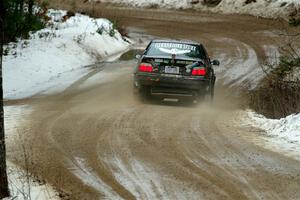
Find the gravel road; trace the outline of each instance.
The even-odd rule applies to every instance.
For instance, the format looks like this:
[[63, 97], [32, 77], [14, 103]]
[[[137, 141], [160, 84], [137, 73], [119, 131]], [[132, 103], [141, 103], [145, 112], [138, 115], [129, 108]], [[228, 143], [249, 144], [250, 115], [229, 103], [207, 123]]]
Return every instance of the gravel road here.
[[[141, 102], [134, 97], [132, 89], [132, 74], [135, 64], [134, 60], [97, 64], [91, 68], [91, 72], [76, 82], [60, 94], [26, 99], [25, 104], [32, 108], [33, 112], [27, 115], [28, 119], [22, 123], [24, 140], [32, 165], [30, 169], [36, 177], [47, 181], [55, 186], [66, 199], [147, 199], [151, 200], [160, 199], [180, 200], [217, 199], [300, 199], [300, 162], [284, 155], [267, 150], [255, 144], [255, 130], [241, 127], [243, 113], [242, 109], [246, 107], [244, 99], [238, 95], [236, 86], [245, 86], [255, 84], [257, 73], [261, 62], [268, 54], [267, 48], [276, 46], [276, 31], [280, 30], [281, 24], [273, 21], [248, 17], [168, 11], [158, 11], [146, 10], [142, 11], [108, 8], [104, 14], [118, 16], [121, 22], [130, 28], [131, 34], [144, 38], [143, 34], [169, 38], [182, 38], [203, 41], [213, 58], [220, 58], [222, 64], [217, 71], [219, 79], [217, 83], [216, 100], [213, 106], [202, 104], [194, 105], [148, 102]], [[8, 142], [9, 158], [21, 158], [24, 147], [19, 140]]]

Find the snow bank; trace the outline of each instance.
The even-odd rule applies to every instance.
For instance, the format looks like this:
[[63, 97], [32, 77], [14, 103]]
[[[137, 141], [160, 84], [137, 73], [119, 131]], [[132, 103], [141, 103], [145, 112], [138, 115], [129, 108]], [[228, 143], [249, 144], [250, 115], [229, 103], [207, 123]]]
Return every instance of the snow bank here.
[[58, 195], [53, 189], [53, 188], [48, 185], [41, 184], [32, 180], [31, 176], [30, 178], [27, 173], [13, 164], [9, 162], [7, 167], [8, 169], [8, 178], [11, 197], [3, 199], [6, 200], [23, 200], [28, 199], [49, 200], [59, 200]]
[[[151, 8], [155, 8], [159, 7], [171, 9], [173, 8], [178, 9], [192, 8], [192, 5], [191, 5], [189, 0], [162, 0], [164, 1], [158, 0], [100, 0], [100, 2], [104, 2], [113, 3], [124, 5], [129, 5], [137, 7]], [[99, 0], [95, 0], [95, 1], [99, 2]]]
[[3, 63], [4, 89], [4, 95], [5, 99], [18, 99], [28, 97], [52, 88], [65, 87], [73, 81], [78, 79], [85, 74], [89, 70], [82, 68], [104, 58], [121, 52], [127, 49], [129, 44], [123, 40], [119, 32], [112, 33], [112, 23], [105, 19], [93, 19], [87, 16], [78, 14], [63, 22], [62, 17], [67, 13], [64, 11], [58, 11], [50, 10], [49, 15], [51, 18], [50, 22], [45, 29], [39, 31], [31, 35], [29, 40], [21, 40], [16, 43], [12, 43], [7, 46], [8, 55], [4, 56]]
[[272, 145], [273, 145], [280, 150], [285, 150], [289, 152], [291, 152], [296, 155], [296, 157], [300, 159], [300, 113], [298, 114], [294, 114], [281, 119], [268, 119], [263, 116], [249, 110], [248, 115], [250, 119], [250, 124], [255, 127], [258, 128], [263, 129], [271, 140]]
[[298, 0], [254, 0], [256, 1], [251, 3], [245, 4], [246, 0], [222, 0], [222, 2], [215, 8], [211, 11], [218, 12], [229, 14], [249, 14], [255, 16], [270, 18], [285, 18], [292, 12], [297, 8], [300, 8], [300, 1]]
[[236, 14], [248, 14], [256, 16], [271, 18], [285, 18], [292, 12], [296, 9], [300, 7], [300, 0], [256, 0], [246, 4], [246, 0], [223, 0], [216, 6], [207, 6], [204, 2], [204, 0], [95, 0], [97, 1], [115, 3], [124, 5], [128, 5], [138, 7], [152, 8], [156, 8], [179, 9], [192, 9], [210, 11], [219, 13]]

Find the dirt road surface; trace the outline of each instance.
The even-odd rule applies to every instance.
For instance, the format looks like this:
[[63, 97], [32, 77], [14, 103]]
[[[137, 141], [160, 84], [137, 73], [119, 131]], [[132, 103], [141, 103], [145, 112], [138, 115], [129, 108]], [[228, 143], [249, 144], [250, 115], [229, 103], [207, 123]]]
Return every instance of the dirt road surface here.
[[135, 64], [134, 60], [97, 64], [91, 68], [91, 73], [76, 82], [60, 94], [33, 98], [25, 101], [33, 110], [19, 130], [25, 130], [20, 139], [8, 142], [9, 159], [23, 160], [24, 150], [29, 156], [30, 170], [38, 179], [45, 180], [57, 188], [61, 195], [67, 199], [147, 199], [151, 200], [162, 199], [178, 200], [219, 199], [300, 199], [300, 162], [286, 156], [263, 148], [255, 144], [255, 130], [241, 127], [243, 113], [242, 108], [246, 107], [244, 98], [234, 96], [229, 86], [236, 85], [242, 78], [247, 84], [248, 71], [236, 75], [224, 86], [224, 81], [231, 75], [226, 72], [246, 63], [255, 67], [248, 69], [249, 73], [258, 68], [261, 61], [268, 53], [265, 47], [276, 46], [274, 32], [280, 30], [281, 25], [273, 21], [248, 17], [178, 12], [143, 11], [108, 9], [106, 14], [120, 17], [122, 23], [130, 27], [131, 32], [136, 35], [147, 34], [170, 38], [183, 38], [201, 41], [207, 46], [212, 57], [221, 59], [223, 65], [217, 70], [219, 78], [215, 104], [211, 106], [205, 104], [193, 105], [162, 103], [144, 103], [134, 98], [132, 90], [132, 74]]

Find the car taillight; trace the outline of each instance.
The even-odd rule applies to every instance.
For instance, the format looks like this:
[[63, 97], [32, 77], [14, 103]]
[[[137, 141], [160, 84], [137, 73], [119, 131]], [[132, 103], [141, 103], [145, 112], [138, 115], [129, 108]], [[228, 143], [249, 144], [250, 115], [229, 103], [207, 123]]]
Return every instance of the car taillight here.
[[204, 68], [194, 68], [192, 71], [192, 75], [195, 76], [205, 76], [206, 74], [206, 69]]
[[139, 66], [139, 71], [144, 72], [153, 72], [153, 66], [149, 63], [141, 63]]

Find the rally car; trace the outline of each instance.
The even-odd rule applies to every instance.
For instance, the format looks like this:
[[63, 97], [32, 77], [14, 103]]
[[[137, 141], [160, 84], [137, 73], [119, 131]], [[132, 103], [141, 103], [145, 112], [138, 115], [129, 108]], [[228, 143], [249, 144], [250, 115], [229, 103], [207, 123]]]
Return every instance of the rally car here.
[[134, 72], [134, 86], [136, 91], [142, 96], [155, 96], [164, 99], [176, 99], [187, 98], [198, 101], [205, 98], [213, 100], [214, 94], [214, 89], [216, 78], [212, 65], [219, 65], [219, 60], [210, 60], [210, 59], [203, 45], [197, 42], [181, 40], [152, 40], [141, 55], [137, 55], [138, 64]]

